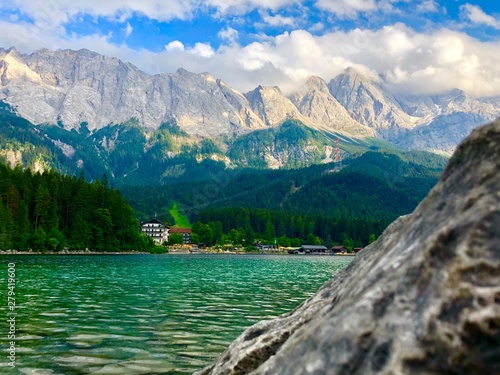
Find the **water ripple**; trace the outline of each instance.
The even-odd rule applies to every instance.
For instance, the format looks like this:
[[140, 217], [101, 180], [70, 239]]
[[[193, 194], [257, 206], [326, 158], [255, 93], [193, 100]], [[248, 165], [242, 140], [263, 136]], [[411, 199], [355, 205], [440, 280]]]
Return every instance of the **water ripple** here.
[[[20, 374], [188, 374], [207, 365], [217, 356], [248, 326], [262, 319], [270, 319], [293, 309], [314, 292], [332, 275], [349, 263], [350, 258], [274, 256], [202, 256], [107, 255], [101, 256], [3, 256], [3, 263], [16, 262], [17, 346], [17, 368]], [[6, 280], [1, 278], [0, 290], [5, 301]], [[4, 317], [7, 312], [4, 306], [0, 308]]]

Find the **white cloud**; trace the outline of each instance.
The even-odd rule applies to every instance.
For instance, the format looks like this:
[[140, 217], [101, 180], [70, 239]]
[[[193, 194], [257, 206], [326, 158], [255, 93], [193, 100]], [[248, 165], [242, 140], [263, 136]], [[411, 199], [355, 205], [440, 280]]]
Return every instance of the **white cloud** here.
[[188, 18], [196, 7], [199, 0], [143, 0], [139, 1], [117, 0], [93, 0], [79, 1], [57, 0], [13, 0], [8, 3], [2, 3], [2, 8], [18, 10], [34, 20], [35, 24], [41, 27], [48, 27], [63, 24], [74, 18], [83, 15], [88, 15], [96, 17], [104, 17], [116, 20], [120, 22], [124, 22], [134, 13], [141, 14], [149, 18], [163, 21], [170, 20], [175, 18], [184, 19]]
[[194, 47], [187, 49], [187, 51], [191, 53], [205, 58], [209, 58], [213, 56], [215, 52], [211, 46], [207, 43], [196, 43]]
[[254, 9], [276, 10], [285, 6], [293, 5], [301, 2], [301, 0], [181, 0], [143, 0], [139, 1], [123, 0], [90, 0], [82, 1], [60, 0], [12, 0], [8, 2], [1, 0], [0, 7], [8, 10], [19, 11], [24, 15], [30, 17], [37, 26], [46, 28], [64, 24], [73, 19], [86, 15], [94, 17], [103, 17], [123, 23], [127, 21], [134, 13], [142, 15], [154, 20], [165, 21], [176, 19], [187, 19], [200, 9], [214, 9], [220, 14], [243, 14]]
[[243, 14], [253, 9], [265, 9], [276, 10], [283, 7], [292, 5], [303, 2], [300, 0], [207, 0], [200, 2], [204, 5], [217, 9], [219, 13], [224, 14]]
[[127, 23], [126, 27], [123, 30], [125, 34], [125, 37], [129, 37], [132, 33], [133, 31], [133, 27], [129, 24], [131, 23]]
[[425, 0], [418, 4], [417, 6], [417, 10], [420, 12], [428, 13], [437, 12], [438, 10], [438, 5], [435, 0]]
[[317, 23], [316, 23], [309, 28], [309, 31], [313, 32], [317, 32], [322, 30], [326, 27], [325, 26], [323, 23], [319, 22]]
[[271, 16], [269, 13], [261, 12], [261, 16], [264, 22], [269, 25], [272, 26], [291, 26], [295, 24], [296, 24], [296, 22], [293, 17], [286, 17], [279, 15]]
[[197, 43], [193, 46], [186, 46], [180, 41], [169, 42], [161, 52], [132, 49], [125, 45], [112, 44], [110, 35], [91, 35], [83, 37], [76, 35], [67, 35], [63, 27], [44, 28], [30, 23], [0, 21], [0, 46], [14, 46], [23, 52], [30, 52], [43, 47], [52, 49], [65, 48], [77, 49], [85, 48], [130, 62], [149, 73], [173, 72], [180, 67], [198, 73], [207, 71], [239, 90], [245, 92], [259, 85], [278, 85], [286, 92], [290, 92], [311, 75], [316, 75], [328, 80], [334, 77], [348, 67], [353, 66], [367, 74], [381, 75], [394, 91], [414, 93], [437, 93], [457, 87], [473, 95], [500, 95], [500, 42], [482, 42], [463, 33], [444, 29], [429, 34], [417, 32], [401, 24], [383, 27], [377, 30], [356, 29], [346, 32], [338, 31], [316, 36], [305, 30], [298, 30], [273, 37], [266, 36], [255, 42], [243, 46], [230, 41], [238, 36], [236, 30], [228, 28], [220, 32], [229, 42], [216, 50], [209, 44]]
[[165, 50], [168, 52], [177, 53], [181, 52], [185, 52], [190, 54], [199, 56], [205, 58], [209, 58], [211, 57], [216, 53], [210, 45], [211, 44], [203, 43], [195, 43], [194, 47], [190, 47], [186, 48], [182, 42], [175, 40], [165, 45]]
[[218, 36], [221, 40], [227, 41], [230, 43], [235, 43], [238, 38], [239, 34], [237, 30], [233, 28], [229, 27], [226, 28], [219, 31]]
[[377, 6], [374, 0], [318, 0], [316, 4], [317, 7], [335, 14], [341, 17], [356, 18], [359, 12], [367, 12], [376, 10]]
[[500, 29], [500, 20], [492, 16], [487, 14], [478, 6], [467, 3], [467, 4], [461, 6], [460, 9], [464, 17], [468, 19], [474, 23], [490, 26], [496, 29]]
[[457, 87], [473, 95], [500, 95], [500, 43], [485, 43], [469, 37], [465, 34], [445, 29], [431, 34], [417, 33], [402, 25], [386, 26], [377, 31], [356, 29], [349, 32], [335, 32], [316, 37], [305, 31], [295, 31], [291, 33], [285, 33], [269, 41], [255, 42], [237, 51], [238, 63], [246, 70], [256, 71], [270, 65], [283, 73], [285, 78], [282, 83], [285, 92], [311, 75], [317, 75], [327, 80], [332, 78], [349, 66], [353, 66], [367, 74], [381, 74], [394, 91], [431, 94], [445, 91]]
[[165, 46], [166, 51], [170, 52], [175, 51], [184, 51], [185, 49], [184, 44], [181, 42], [177, 40], [176, 40], [169, 43]]

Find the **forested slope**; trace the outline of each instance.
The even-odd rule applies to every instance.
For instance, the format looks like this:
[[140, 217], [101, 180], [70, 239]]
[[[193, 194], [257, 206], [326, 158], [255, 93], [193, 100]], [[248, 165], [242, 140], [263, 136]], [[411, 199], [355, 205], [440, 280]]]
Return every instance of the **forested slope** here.
[[150, 239], [140, 234], [138, 222], [132, 209], [118, 191], [109, 187], [106, 178], [89, 183], [82, 177], [69, 177], [55, 172], [33, 173], [29, 170], [24, 171], [19, 168], [13, 169], [0, 163], [0, 249], [32, 250], [62, 250], [65, 246], [74, 249], [88, 249], [99, 251], [149, 250], [154, 247]]

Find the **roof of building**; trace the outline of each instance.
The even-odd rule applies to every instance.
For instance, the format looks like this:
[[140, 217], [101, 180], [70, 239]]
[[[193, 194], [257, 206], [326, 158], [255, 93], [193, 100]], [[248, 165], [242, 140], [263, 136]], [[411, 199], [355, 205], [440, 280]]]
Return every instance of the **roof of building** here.
[[328, 249], [324, 246], [320, 245], [303, 245], [300, 247], [306, 249], [321, 250], [325, 250]]
[[336, 252], [345, 252], [349, 250], [346, 247], [342, 246], [333, 246], [331, 249], [331, 251], [335, 253]]
[[191, 228], [187, 228], [171, 227], [170, 229], [170, 233], [186, 233], [190, 234], [192, 232]]
[[159, 220], [156, 218], [154, 218], [146, 222], [142, 223], [143, 224], [162, 224], [163, 226], [163, 223]]

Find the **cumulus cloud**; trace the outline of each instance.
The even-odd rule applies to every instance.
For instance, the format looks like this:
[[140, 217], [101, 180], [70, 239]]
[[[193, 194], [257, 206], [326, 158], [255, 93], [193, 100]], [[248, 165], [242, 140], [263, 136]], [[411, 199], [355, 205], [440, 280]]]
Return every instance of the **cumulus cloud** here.
[[175, 40], [165, 45], [165, 50], [168, 52], [174, 52], [172, 53], [181, 52], [185, 52], [205, 58], [211, 58], [215, 53], [214, 49], [207, 43], [197, 43], [192, 47], [186, 48], [182, 42]]
[[166, 51], [172, 52], [173, 51], [184, 51], [185, 49], [184, 44], [181, 42], [177, 40], [176, 40], [169, 43], [165, 46]]
[[187, 51], [191, 53], [205, 58], [209, 58], [213, 56], [215, 52], [209, 43], [196, 43], [194, 47], [187, 49]]
[[226, 28], [219, 31], [218, 36], [221, 40], [226, 41], [230, 43], [235, 43], [238, 38], [239, 34], [237, 30], [233, 28], [229, 27]]
[[424, 0], [419, 4], [417, 5], [417, 9], [419, 12], [428, 13], [437, 12], [438, 10], [438, 5], [435, 0]]
[[317, 32], [322, 30], [326, 27], [325, 26], [323, 23], [319, 22], [317, 23], [316, 23], [309, 28], [309, 31], [313, 32]]
[[35, 24], [41, 27], [48, 27], [63, 24], [83, 14], [98, 17], [103, 17], [118, 20], [116, 21], [124, 22], [134, 13], [140, 14], [152, 19], [164, 21], [176, 18], [181, 19], [185, 19], [189, 17], [198, 4], [199, 0], [144, 0], [138, 1], [116, 0], [94, 0], [78, 1], [56, 0], [32, 0], [28, 1], [20, 0], [13, 0], [9, 2], [2, 3], [2, 7], [19, 11], [33, 20]]
[[221, 14], [242, 14], [247, 12], [253, 9], [265, 9], [276, 10], [286, 6], [289, 6], [303, 2], [300, 0], [206, 0], [201, 2], [203, 5], [214, 8]]
[[491, 43], [481, 42], [462, 33], [444, 29], [430, 34], [418, 33], [402, 25], [392, 25], [374, 31], [357, 29], [347, 32], [334, 32], [319, 36], [315, 36], [306, 31], [300, 30], [289, 33], [284, 33], [271, 40], [256, 42], [239, 49], [237, 61], [245, 71], [256, 71], [270, 65], [283, 73], [285, 78], [281, 84], [286, 92], [311, 75], [317, 75], [327, 80], [331, 79], [348, 67], [352, 66], [366, 74], [381, 76], [394, 91], [418, 94], [431, 94], [446, 91], [457, 87], [473, 95], [500, 95], [500, 68], [497, 63], [500, 59], [500, 43]]
[[500, 20], [492, 16], [487, 14], [478, 6], [467, 3], [467, 4], [461, 6], [460, 9], [462, 13], [462, 16], [476, 24], [481, 24], [486, 25], [492, 27], [496, 29], [500, 29]]
[[321, 9], [328, 11], [342, 17], [353, 18], [357, 17], [359, 12], [365, 12], [377, 10], [377, 6], [374, 0], [319, 0], [316, 2], [316, 6]]
[[278, 14], [278, 15], [271, 16], [270, 14], [265, 12], [261, 12], [261, 16], [263, 20], [267, 25], [274, 26], [290, 26], [295, 24], [295, 21], [293, 17], [285, 17]]
[[87, 15], [95, 17], [103, 17], [125, 23], [133, 14], [139, 14], [151, 19], [162, 21], [168, 21], [174, 19], [187, 19], [200, 9], [212, 9], [222, 15], [227, 14], [243, 14], [254, 9], [261, 9], [276, 10], [285, 6], [290, 6], [301, 2], [301, 0], [181, 0], [143, 0], [139, 1], [121, 0], [93, 0], [79, 1], [57, 0], [12, 0], [8, 1], [2, 1], [0, 5], [2, 8], [18, 12], [28, 17], [39, 27], [51, 27], [64, 24], [82, 15]]

